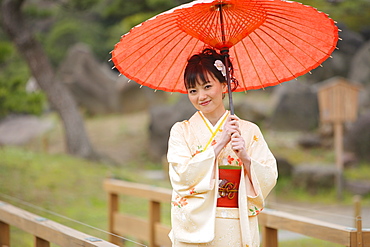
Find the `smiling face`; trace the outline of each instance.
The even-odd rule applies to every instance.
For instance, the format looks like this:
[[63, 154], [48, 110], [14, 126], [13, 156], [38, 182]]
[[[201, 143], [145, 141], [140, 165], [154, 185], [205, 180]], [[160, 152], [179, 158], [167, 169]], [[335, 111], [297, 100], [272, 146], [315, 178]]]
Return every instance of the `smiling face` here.
[[208, 119], [212, 119], [221, 117], [225, 113], [225, 108], [223, 102], [223, 94], [227, 89], [226, 83], [222, 83], [217, 79], [211, 75], [212, 74], [207, 73], [205, 81], [198, 79], [194, 87], [188, 88], [188, 96], [190, 101], [196, 109], [202, 112]]

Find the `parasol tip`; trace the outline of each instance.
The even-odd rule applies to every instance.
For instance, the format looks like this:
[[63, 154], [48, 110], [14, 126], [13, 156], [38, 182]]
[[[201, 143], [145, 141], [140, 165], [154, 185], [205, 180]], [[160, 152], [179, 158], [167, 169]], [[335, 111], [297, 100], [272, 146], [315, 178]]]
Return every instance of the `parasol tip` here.
[[114, 66], [110, 69], [115, 69], [117, 67]]
[[312, 74], [311, 70], [310, 72], [309, 70], [309, 74]]
[[340, 38], [338, 38], [341, 42], [343, 39], [339, 37]]
[[342, 30], [340, 29], [337, 30], [340, 32], [342, 32]]
[[323, 65], [321, 64], [318, 66], [323, 67]]
[[130, 83], [131, 81], [131, 79], [129, 79], [127, 83]]
[[140, 88], [144, 87], [142, 86], [144, 85], [140, 85]]
[[118, 76], [120, 77], [122, 75], [121, 72]]
[[337, 50], [339, 50], [339, 48], [337, 47], [334, 48]]
[[111, 62], [112, 60], [113, 59], [109, 59], [108, 62]]

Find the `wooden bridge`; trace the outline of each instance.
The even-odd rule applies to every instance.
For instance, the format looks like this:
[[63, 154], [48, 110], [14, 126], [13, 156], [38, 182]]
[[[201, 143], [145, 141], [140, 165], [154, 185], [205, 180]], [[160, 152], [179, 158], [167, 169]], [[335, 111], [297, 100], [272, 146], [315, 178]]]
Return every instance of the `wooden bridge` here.
[[[109, 196], [109, 231], [114, 235], [109, 235], [109, 242], [83, 233], [8, 204], [0, 201], [0, 247], [10, 247], [10, 227], [16, 227], [34, 236], [34, 247], [49, 247], [51, 243], [55, 244], [62, 247], [114, 247], [123, 246], [124, 242], [118, 236], [128, 236], [133, 237], [146, 244], [150, 247], [171, 246], [168, 234], [170, 227], [163, 224], [160, 219], [161, 203], [168, 204], [171, 199], [171, 190], [152, 186], [111, 179], [104, 180], [104, 187]], [[278, 247], [278, 230], [286, 230], [314, 238], [324, 240], [344, 246], [353, 247], [370, 247], [370, 230], [362, 229], [362, 221], [360, 216], [356, 218], [356, 228], [350, 228], [343, 226], [275, 210], [265, 209], [258, 217], [262, 232], [262, 247]], [[129, 215], [120, 212], [119, 195], [127, 195], [134, 196], [146, 199], [149, 204], [149, 216], [147, 220]]]

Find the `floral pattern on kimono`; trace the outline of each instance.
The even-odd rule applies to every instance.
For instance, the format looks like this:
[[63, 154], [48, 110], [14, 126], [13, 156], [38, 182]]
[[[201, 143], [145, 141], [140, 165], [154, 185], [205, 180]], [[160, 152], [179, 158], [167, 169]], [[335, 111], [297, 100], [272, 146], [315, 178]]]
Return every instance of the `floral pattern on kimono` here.
[[218, 166], [225, 165], [242, 166], [242, 172], [239, 190], [239, 212], [243, 246], [247, 245], [251, 247], [259, 246], [259, 238], [257, 216], [264, 206], [264, 200], [276, 183], [277, 175], [276, 161], [269, 149], [257, 125], [240, 119], [239, 126], [246, 145], [247, 152], [251, 159], [251, 166], [250, 170], [253, 186], [257, 196], [248, 196], [247, 191], [243, 166], [229, 144], [222, 150], [218, 157], [216, 157], [212, 146], [220, 136], [224, 122], [230, 113], [226, 112], [216, 125], [212, 126], [204, 117], [201, 112], [196, 112], [188, 121], [178, 122], [171, 129], [167, 158], [169, 163], [169, 172], [171, 183], [173, 188], [171, 214], [172, 230], [170, 234], [170, 239], [186, 243], [206, 243], [212, 241], [215, 236], [215, 220], [218, 190]]

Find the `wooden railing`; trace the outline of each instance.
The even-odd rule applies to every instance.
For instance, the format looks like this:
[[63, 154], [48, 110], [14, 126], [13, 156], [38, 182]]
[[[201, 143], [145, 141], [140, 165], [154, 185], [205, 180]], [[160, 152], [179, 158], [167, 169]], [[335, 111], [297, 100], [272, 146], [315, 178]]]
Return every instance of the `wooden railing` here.
[[[109, 229], [112, 233], [123, 236], [133, 236], [144, 242], [147, 242], [149, 247], [167, 246], [171, 246], [171, 242], [167, 236], [171, 228], [160, 223], [160, 213], [161, 203], [170, 204], [171, 196], [171, 190], [157, 187], [134, 183], [113, 179], [108, 179], [104, 181], [104, 187], [109, 196]], [[370, 247], [370, 230], [366, 230], [362, 229], [361, 218], [357, 218], [357, 228], [351, 228], [326, 222], [275, 210], [265, 209], [259, 216], [259, 221], [262, 231], [262, 247], [278, 247], [278, 230], [286, 230], [314, 238], [323, 240], [349, 247]], [[149, 220], [146, 220], [119, 212], [119, 195], [127, 195], [141, 197], [149, 201]], [[112, 235], [110, 241], [119, 245], [119, 241]]]
[[21, 209], [4, 202], [0, 201], [0, 247], [10, 247], [11, 245], [10, 227], [16, 227], [34, 236], [34, 247], [49, 247], [51, 242], [52, 243], [62, 247], [117, 247], [117, 245], [108, 242], [83, 233], [50, 220], [44, 218]]

